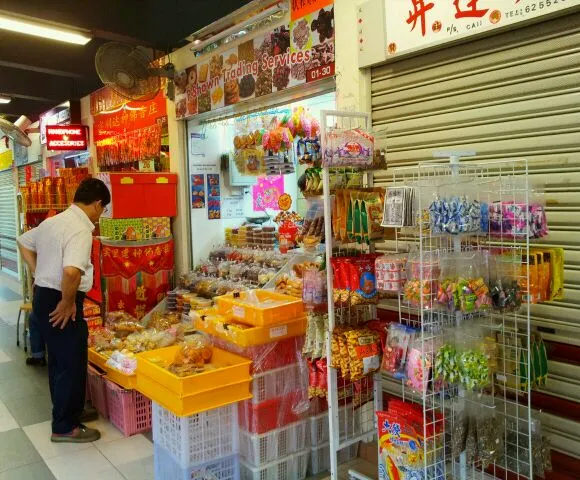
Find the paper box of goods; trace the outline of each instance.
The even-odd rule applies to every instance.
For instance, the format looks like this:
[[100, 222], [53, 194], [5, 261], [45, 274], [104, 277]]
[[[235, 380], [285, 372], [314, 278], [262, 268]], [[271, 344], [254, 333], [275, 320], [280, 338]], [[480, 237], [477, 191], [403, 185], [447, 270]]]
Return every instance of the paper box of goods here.
[[171, 237], [170, 217], [149, 217], [147, 218], [114, 219], [106, 218], [101, 218], [100, 223], [100, 235], [111, 240], [120, 241], [137, 241], [164, 238]]
[[111, 193], [112, 201], [108, 211], [104, 213], [103, 217], [116, 219], [127, 218], [162, 217], [172, 217], [176, 215], [177, 207], [176, 189], [177, 185], [177, 174], [171, 173], [100, 173], [96, 176], [107, 185]]
[[203, 311], [191, 311], [190, 315], [196, 328], [211, 335], [232, 343], [241, 347], [248, 347], [276, 342], [286, 339], [299, 336], [304, 335], [306, 331], [306, 317], [303, 316], [299, 318], [269, 326], [259, 327], [254, 327], [234, 320], [230, 320], [224, 316], [215, 314], [208, 314]]
[[294, 297], [265, 290], [258, 289], [232, 293], [218, 297], [216, 301], [219, 314], [231, 319], [247, 324], [261, 327], [276, 324], [287, 322], [304, 317], [304, 306], [302, 300]]
[[251, 380], [250, 369], [251, 361], [247, 359], [211, 346], [206, 336], [200, 334], [189, 336], [185, 344], [137, 354], [137, 389], [146, 396], [179, 416], [187, 416], [250, 398], [250, 384]]

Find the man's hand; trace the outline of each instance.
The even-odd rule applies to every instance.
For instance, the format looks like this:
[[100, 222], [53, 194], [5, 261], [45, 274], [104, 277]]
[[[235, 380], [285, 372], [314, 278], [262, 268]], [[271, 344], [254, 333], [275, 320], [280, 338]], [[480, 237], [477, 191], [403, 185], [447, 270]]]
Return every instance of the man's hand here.
[[75, 322], [76, 316], [76, 305], [74, 301], [72, 303], [61, 300], [54, 311], [49, 314], [50, 319], [49, 321], [55, 328], [59, 326], [61, 330], [65, 328], [68, 323], [71, 319]]

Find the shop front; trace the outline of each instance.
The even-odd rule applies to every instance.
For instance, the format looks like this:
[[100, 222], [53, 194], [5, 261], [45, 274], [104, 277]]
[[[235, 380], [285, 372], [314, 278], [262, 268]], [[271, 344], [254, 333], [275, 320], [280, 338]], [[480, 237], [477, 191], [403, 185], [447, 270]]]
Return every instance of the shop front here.
[[[271, 229], [277, 235], [281, 222], [279, 199], [283, 197], [292, 200], [283, 210], [303, 217], [308, 207], [306, 183], [320, 150], [320, 122], [322, 110], [335, 110], [334, 11], [332, 2], [318, 2], [318, 8], [305, 11], [286, 11], [274, 13], [266, 26], [240, 37], [233, 35], [231, 40], [214, 49], [197, 49], [195, 43], [184, 53], [191, 60], [182, 62], [185, 68], [176, 75], [176, 119], [187, 120], [187, 159], [188, 177], [187, 194], [190, 199], [192, 264], [196, 267], [207, 258], [211, 249], [239, 234], [239, 226], [244, 231], [247, 225], [258, 234]], [[256, 25], [249, 24], [247, 31], [253, 31]]]

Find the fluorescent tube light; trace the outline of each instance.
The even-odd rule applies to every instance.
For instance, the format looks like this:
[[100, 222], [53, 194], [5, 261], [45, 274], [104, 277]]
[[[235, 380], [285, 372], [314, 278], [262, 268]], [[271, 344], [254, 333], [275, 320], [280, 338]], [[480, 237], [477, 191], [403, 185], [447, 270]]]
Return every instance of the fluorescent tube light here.
[[13, 16], [4, 12], [0, 12], [0, 29], [7, 30], [19, 33], [58, 41], [80, 45], [86, 45], [92, 38], [88, 33], [64, 27], [54, 26], [49, 23], [45, 23], [24, 17]]
[[7, 104], [11, 102], [11, 98], [9, 97], [4, 96], [0, 95], [0, 104]]

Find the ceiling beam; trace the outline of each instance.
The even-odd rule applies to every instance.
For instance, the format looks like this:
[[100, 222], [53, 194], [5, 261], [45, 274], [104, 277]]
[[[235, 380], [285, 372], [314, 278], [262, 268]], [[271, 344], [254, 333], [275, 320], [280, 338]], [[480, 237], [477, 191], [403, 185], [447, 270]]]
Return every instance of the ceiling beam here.
[[11, 121], [20, 116], [24, 115], [34, 122], [38, 119], [39, 115], [53, 108], [56, 104], [54, 101], [44, 102], [19, 98], [15, 98], [8, 104], [0, 104], [0, 115], [7, 116]]
[[0, 66], [0, 94], [13, 97], [49, 102], [56, 104], [60, 103], [71, 98], [77, 98], [79, 92], [82, 91], [82, 84], [86, 83], [81, 80], [57, 76]]
[[0, 42], [1, 46], [0, 61], [5, 66], [31, 71], [75, 78], [94, 74], [94, 54], [102, 42], [93, 40], [85, 46], [71, 45], [0, 30]]

